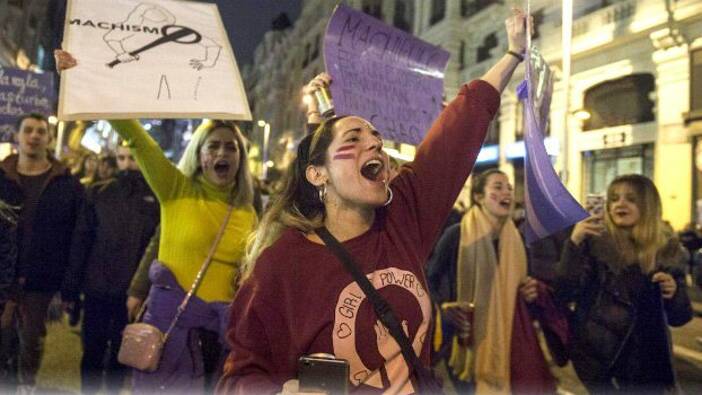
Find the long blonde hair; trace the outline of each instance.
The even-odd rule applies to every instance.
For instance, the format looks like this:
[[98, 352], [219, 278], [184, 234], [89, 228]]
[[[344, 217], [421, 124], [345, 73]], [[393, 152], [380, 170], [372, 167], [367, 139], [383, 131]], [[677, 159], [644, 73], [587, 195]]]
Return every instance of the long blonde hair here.
[[249, 239], [244, 264], [244, 279], [252, 272], [256, 261], [262, 252], [280, 238], [281, 234], [286, 228], [291, 227], [306, 233], [312, 231], [323, 224], [325, 213], [324, 205], [319, 197], [318, 189], [309, 182], [306, 177], [306, 170], [309, 165], [321, 166], [327, 163], [327, 150], [333, 139], [333, 127], [337, 121], [344, 117], [335, 117], [325, 121], [317, 128], [315, 132], [303, 138], [298, 147], [296, 158], [291, 162], [284, 177], [283, 187], [271, 203], [267, 211], [262, 218], [256, 230]]
[[[616, 177], [610, 184], [607, 191], [607, 204], [605, 218], [606, 227], [626, 265], [637, 263], [646, 274], [655, 269], [656, 257], [660, 250], [665, 247], [667, 240], [662, 219], [662, 208], [660, 196], [653, 182], [645, 176], [633, 174]], [[614, 188], [623, 184], [629, 185], [636, 192], [636, 199], [635, 203], [639, 211], [640, 217], [637, 223], [630, 230], [621, 228], [614, 224], [611, 214], [610, 209]]]
[[210, 120], [205, 120], [195, 131], [178, 164], [179, 169], [186, 177], [193, 178], [201, 173], [200, 162], [200, 151], [205, 141], [211, 132], [218, 128], [225, 128], [230, 129], [233, 133], [239, 149], [239, 165], [236, 176], [235, 188], [232, 192], [232, 204], [237, 207], [240, 206], [253, 204], [254, 193], [252, 176], [249, 170], [247, 157], [248, 157], [245, 140], [238, 127], [232, 121]]

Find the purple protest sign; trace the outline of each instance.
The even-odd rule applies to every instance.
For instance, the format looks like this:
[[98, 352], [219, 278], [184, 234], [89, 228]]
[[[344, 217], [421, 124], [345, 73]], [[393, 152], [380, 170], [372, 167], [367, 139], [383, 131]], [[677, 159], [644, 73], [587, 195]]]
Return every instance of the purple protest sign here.
[[527, 52], [526, 78], [518, 88], [518, 95], [524, 106], [524, 121], [526, 156], [525, 165], [525, 196], [526, 220], [525, 238], [529, 244], [566, 228], [588, 217], [588, 214], [573, 197], [564, 186], [554, 170], [544, 144], [543, 131], [546, 125], [552, 92], [552, 75], [547, 63], [536, 50], [532, 49]]
[[324, 40], [324, 57], [327, 71], [333, 78], [330, 88], [336, 115], [357, 115], [370, 121], [386, 139], [418, 145], [442, 108], [444, 70], [449, 58], [449, 52], [425, 42], [405, 32], [387, 25], [377, 19], [344, 5], [338, 5], [329, 22]]
[[54, 89], [54, 80], [52, 72], [40, 74], [12, 68], [4, 68], [0, 65], [0, 142], [11, 141], [16, 122], [24, 114], [32, 112], [38, 113], [48, 116], [55, 113], [56, 93]]

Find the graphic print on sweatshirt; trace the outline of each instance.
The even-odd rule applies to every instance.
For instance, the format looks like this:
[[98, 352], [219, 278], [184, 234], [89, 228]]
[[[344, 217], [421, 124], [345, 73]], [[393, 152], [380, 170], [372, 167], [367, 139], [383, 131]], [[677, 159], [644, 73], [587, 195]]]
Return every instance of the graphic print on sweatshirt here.
[[[355, 281], [342, 289], [336, 304], [333, 337], [334, 354], [349, 361], [350, 369], [350, 381], [354, 386], [367, 385], [394, 394], [411, 394], [416, 392], [409, 378], [410, 368], [403, 357], [399, 346], [386, 327], [377, 319], [371, 303]], [[421, 353], [428, 329], [431, 316], [431, 304], [428, 294], [415, 274], [409, 271], [392, 267], [377, 270], [367, 276], [376, 290], [387, 300], [408, 336], [417, 355]], [[380, 368], [370, 368], [380, 364]]]

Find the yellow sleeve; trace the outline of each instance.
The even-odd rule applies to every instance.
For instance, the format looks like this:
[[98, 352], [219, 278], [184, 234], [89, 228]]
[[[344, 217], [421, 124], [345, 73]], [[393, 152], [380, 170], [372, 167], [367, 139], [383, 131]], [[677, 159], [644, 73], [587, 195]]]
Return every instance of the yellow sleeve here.
[[146, 132], [137, 120], [111, 120], [110, 123], [115, 130], [128, 144], [144, 177], [161, 203], [173, 198], [177, 196], [178, 192], [185, 182], [185, 177], [170, 160], [166, 157], [156, 141]]

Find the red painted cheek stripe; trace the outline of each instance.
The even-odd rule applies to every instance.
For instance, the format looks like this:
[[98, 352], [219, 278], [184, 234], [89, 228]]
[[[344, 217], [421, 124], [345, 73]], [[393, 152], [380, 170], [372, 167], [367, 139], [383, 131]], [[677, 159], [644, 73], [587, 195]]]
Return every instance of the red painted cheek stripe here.
[[355, 155], [351, 153], [342, 154], [344, 153], [340, 154], [338, 154], [334, 155], [333, 159], [335, 160], [344, 159], [354, 159], [355, 157]]

